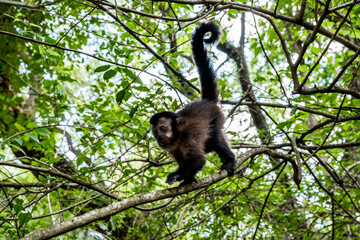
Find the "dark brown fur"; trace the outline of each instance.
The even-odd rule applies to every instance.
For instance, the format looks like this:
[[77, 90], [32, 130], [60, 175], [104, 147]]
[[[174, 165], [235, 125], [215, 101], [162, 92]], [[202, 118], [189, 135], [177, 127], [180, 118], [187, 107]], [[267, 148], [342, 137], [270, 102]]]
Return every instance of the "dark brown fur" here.
[[224, 122], [224, 117], [219, 105], [219, 96], [217, 88], [217, 81], [203, 44], [205, 33], [209, 31], [213, 34], [208, 42], [213, 42], [219, 38], [220, 31], [216, 25], [212, 23], [203, 23], [194, 33], [192, 42], [194, 58], [199, 71], [202, 90], [202, 99], [191, 103], [177, 112], [170, 112], [166, 111], [153, 115], [150, 120], [152, 132], [160, 147], [169, 152], [179, 166], [178, 170], [168, 176], [167, 183], [171, 184], [177, 181], [183, 181], [182, 185], [194, 182], [196, 173], [203, 167], [206, 161], [205, 153], [215, 151], [219, 156], [223, 162], [222, 169], [226, 170], [229, 176], [234, 175], [234, 167], [235, 157], [231, 150], [222, 130]]

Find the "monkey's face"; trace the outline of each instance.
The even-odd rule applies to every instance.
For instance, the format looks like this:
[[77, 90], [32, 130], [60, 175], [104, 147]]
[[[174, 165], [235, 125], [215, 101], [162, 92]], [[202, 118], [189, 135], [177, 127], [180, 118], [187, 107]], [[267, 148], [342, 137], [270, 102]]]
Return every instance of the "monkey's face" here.
[[151, 124], [151, 129], [154, 136], [157, 142], [160, 147], [165, 148], [171, 144], [173, 142], [174, 138], [174, 133], [172, 127], [172, 119], [161, 117], [155, 124]]

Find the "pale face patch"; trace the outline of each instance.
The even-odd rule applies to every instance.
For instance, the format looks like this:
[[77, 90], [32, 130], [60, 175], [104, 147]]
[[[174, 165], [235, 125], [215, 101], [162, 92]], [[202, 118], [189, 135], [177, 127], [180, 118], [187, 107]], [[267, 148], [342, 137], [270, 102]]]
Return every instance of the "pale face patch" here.
[[167, 147], [168, 143], [169, 145], [173, 139], [174, 136], [172, 126], [172, 120], [168, 118], [162, 117], [161, 117], [156, 124], [157, 125], [151, 125], [151, 129], [154, 136], [160, 147], [164, 148]]

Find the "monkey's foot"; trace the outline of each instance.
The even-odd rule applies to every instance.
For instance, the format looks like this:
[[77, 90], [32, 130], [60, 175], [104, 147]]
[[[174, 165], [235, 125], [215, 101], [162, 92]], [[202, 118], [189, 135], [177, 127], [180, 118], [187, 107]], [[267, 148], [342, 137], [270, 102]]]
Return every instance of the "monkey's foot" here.
[[229, 177], [233, 176], [235, 171], [235, 162], [227, 162], [223, 164], [221, 168], [221, 170], [226, 170], [228, 174]]
[[197, 180], [194, 178], [190, 178], [192, 179], [187, 179], [182, 182], [179, 186], [180, 187], [190, 184], [195, 183], [197, 183]]
[[173, 173], [169, 174], [167, 178], [166, 183], [170, 185], [177, 181], [179, 181], [183, 180], [182, 176], [179, 174], [175, 172], [176, 173]]

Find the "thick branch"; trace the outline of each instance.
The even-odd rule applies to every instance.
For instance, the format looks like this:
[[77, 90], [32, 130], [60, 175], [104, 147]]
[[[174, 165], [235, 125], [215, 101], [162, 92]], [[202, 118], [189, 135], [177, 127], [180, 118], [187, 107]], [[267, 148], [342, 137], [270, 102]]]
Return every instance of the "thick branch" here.
[[[222, 169], [222, 171], [200, 180], [196, 183], [184, 186], [161, 190], [153, 192], [136, 195], [130, 198], [119, 201], [98, 209], [93, 210], [84, 214], [58, 224], [43, 228], [26, 235], [22, 240], [37, 240], [48, 239], [62, 234], [96, 221], [112, 216], [125, 210], [139, 205], [177, 196], [199, 189], [206, 187], [227, 177], [226, 171]], [[272, 157], [284, 159], [288, 161], [292, 160], [291, 156], [279, 153], [275, 151], [265, 148], [254, 149], [243, 154], [240, 159], [236, 163], [237, 168], [250, 157], [264, 153]]]
[[352, 96], [358, 99], [360, 98], [360, 91], [354, 90], [356, 89], [351, 89], [334, 86], [330, 89], [327, 88], [329, 87], [323, 87], [307, 88], [303, 88], [298, 92], [296, 92], [296, 93], [304, 95], [310, 95], [318, 93], [338, 93], [347, 94]]
[[[320, 146], [309, 146], [301, 144], [298, 144], [297, 147], [301, 149], [308, 150], [315, 150], [319, 148], [320, 150], [333, 149], [342, 149], [352, 147], [360, 147], [360, 142], [345, 142], [347, 143], [331, 144], [325, 145], [318, 147]], [[267, 146], [252, 144], [233, 144], [233, 149], [245, 148], [249, 149], [250, 148], [266, 148], [264, 147], [271, 149], [281, 149], [286, 147], [290, 147], [293, 145], [290, 143], [283, 143], [281, 144], [267, 145]]]
[[22, 7], [30, 9], [38, 9], [42, 8], [46, 6], [53, 5], [61, 1], [62, 0], [57, 0], [52, 2], [48, 2], [40, 5], [35, 5], [19, 1], [4, 0], [0, 0], [0, 4], [4, 4], [18, 7]]

